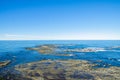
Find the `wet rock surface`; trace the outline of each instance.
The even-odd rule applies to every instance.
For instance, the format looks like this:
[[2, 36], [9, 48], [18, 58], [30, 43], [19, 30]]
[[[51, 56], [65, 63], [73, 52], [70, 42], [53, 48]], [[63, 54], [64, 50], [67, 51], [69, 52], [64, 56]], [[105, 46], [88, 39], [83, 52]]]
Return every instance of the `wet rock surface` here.
[[34, 50], [44, 54], [49, 54], [54, 52], [56, 47], [55, 45], [49, 45], [51, 44], [47, 45], [42, 45], [34, 47], [29, 47], [25, 49], [30, 50]]
[[105, 50], [104, 48], [70, 48], [70, 46], [75, 46], [73, 45], [66, 45], [66, 47], [67, 48], [63, 48], [65, 49], [61, 48], [61, 46], [65, 46], [65, 45], [53, 45], [47, 44], [49, 45], [42, 45], [34, 47], [29, 47], [25, 49], [30, 50], [32, 50], [37, 51], [43, 54], [47, 53], [45, 54], [52, 54], [50, 53], [54, 54], [52, 53], [65, 52], [95, 52]]
[[94, 68], [95, 64], [93, 64], [87, 61], [79, 60], [57, 60], [51, 61], [53, 60], [42, 60], [44, 61], [40, 61], [26, 64], [22, 65], [19, 65], [14, 68], [19, 71], [27, 77], [25, 78], [29, 78], [33, 80], [120, 80], [120, 67], [116, 67], [104, 68]]
[[[76, 45], [70, 44], [72, 45], [59, 45], [53, 44], [55, 45], [48, 44], [46, 45], [42, 45], [33, 47], [29, 47], [25, 49], [32, 51], [30, 50], [36, 51], [40, 53], [40, 56], [42, 53], [42, 57], [49, 56], [53, 55], [52, 56], [52, 58], [45, 58], [41, 60], [41, 61], [24, 64], [18, 65], [15, 67], [15, 71], [18, 70], [16, 71], [20, 74], [16, 74], [16, 72], [9, 71], [5, 70], [2, 71], [6, 73], [5, 74], [4, 76], [1, 72], [0, 75], [0, 80], [120, 80], [120, 67], [112, 67], [115, 66], [110, 63], [106, 62], [101, 59], [95, 59], [86, 61], [84, 61], [88, 59], [84, 59], [85, 55], [86, 54], [87, 55], [88, 53], [94, 55], [95, 54], [94, 52], [107, 50], [105, 49], [110, 50], [118, 49], [119, 51], [119, 47], [108, 48], [90, 47], [81, 47]], [[2, 61], [4, 62], [0, 62], [0, 67], [5, 67], [12, 61]], [[119, 61], [119, 58], [109, 57], [111, 58], [105, 58], [105, 60], [109, 60], [112, 62]], [[95, 58], [90, 55], [88, 58]], [[57, 59], [58, 56], [64, 58], [61, 58]], [[13, 58], [17, 59], [17, 57], [13, 56]], [[81, 53], [85, 53], [85, 54], [83, 54]], [[26, 59], [26, 58], [27, 57], [23, 58]], [[90, 61], [92, 62], [87, 62]], [[30, 57], [29, 59], [31, 59]], [[92, 53], [93, 51], [93, 54]], [[71, 59], [73, 60], [70, 60]]]
[[3, 76], [4, 75], [0, 76], [0, 80], [33, 80], [28, 78], [22, 76], [24, 75], [13, 74], [10, 72], [11, 73], [7, 73], [7, 74]]
[[12, 62], [9, 60], [5, 61], [0, 62], [0, 67], [2, 67], [6, 66], [10, 63]]
[[63, 50], [66, 52], [95, 52], [104, 50], [104, 48], [84, 48], [82, 49], [71, 49]]
[[12, 67], [8, 67], [10, 68], [2, 68], [2, 70], [0, 70], [0, 80], [33, 80], [28, 78], [24, 75], [20, 73], [22, 72], [17, 71]]

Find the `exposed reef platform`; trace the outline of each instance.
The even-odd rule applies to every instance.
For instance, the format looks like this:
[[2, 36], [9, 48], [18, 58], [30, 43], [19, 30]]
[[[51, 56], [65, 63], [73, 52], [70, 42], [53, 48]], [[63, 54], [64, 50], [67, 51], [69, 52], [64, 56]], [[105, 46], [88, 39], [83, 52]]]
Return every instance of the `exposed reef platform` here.
[[93, 64], [87, 61], [83, 60], [41, 60], [43, 61], [34, 62], [22, 65], [19, 65], [14, 68], [19, 71], [23, 74], [28, 78], [32, 79], [33, 80], [120, 80], [120, 67], [116, 67], [104, 68], [95, 68], [93, 67], [97, 65], [95, 64]]

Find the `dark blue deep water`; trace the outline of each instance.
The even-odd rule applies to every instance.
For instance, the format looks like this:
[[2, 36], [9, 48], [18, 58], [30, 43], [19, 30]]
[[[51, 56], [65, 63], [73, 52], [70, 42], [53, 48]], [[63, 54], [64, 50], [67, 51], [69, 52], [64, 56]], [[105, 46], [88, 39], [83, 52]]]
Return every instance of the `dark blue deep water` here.
[[[120, 66], [120, 49], [115, 49], [102, 51], [94, 52], [86, 52], [88, 53], [82, 52], [74, 52], [74, 53], [72, 52], [67, 54], [72, 54], [72, 56], [63, 56], [47, 54], [45, 55], [46, 54], [41, 54], [35, 51], [30, 51], [25, 49], [25, 47], [33, 47], [38, 45], [47, 44], [60, 44], [65, 45], [61, 47], [64, 48], [80, 48], [84, 47], [85, 48], [89, 47], [108, 48], [106, 47], [120, 46], [120, 40], [39, 40], [41, 41], [35, 40], [27, 40], [29, 41], [25, 40], [27, 41], [0, 41], [0, 61], [11, 60], [12, 62], [7, 66], [10, 67], [14, 67], [16, 65], [25, 63], [38, 61], [48, 59], [57, 60], [57, 59], [61, 60], [70, 59], [74, 59], [87, 60], [93, 63], [97, 63], [97, 61], [102, 60], [102, 62], [98, 62], [99, 64], [99, 66], [103, 66], [105, 64], [110, 64], [112, 66]], [[67, 44], [75, 44], [74, 46], [68, 47]]]

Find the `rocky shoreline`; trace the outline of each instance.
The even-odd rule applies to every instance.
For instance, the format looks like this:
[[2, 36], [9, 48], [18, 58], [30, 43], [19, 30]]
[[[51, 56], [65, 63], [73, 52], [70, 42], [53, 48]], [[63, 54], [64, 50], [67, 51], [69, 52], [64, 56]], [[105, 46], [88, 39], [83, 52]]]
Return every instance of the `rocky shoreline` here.
[[22, 65], [19, 65], [14, 68], [19, 71], [23, 74], [28, 78], [34, 80], [120, 80], [120, 67], [116, 67], [104, 68], [95, 68], [93, 67], [97, 65], [95, 64], [93, 64], [87, 61], [83, 60], [53, 60], [55, 61], [51, 60], [43, 60], [41, 61], [35, 62]]
[[[2, 76], [1, 74], [0, 76], [0, 80], [120, 80], [120, 67], [110, 66], [109, 66], [111, 64], [102, 64], [103, 66], [98, 68], [95, 66], [99, 66], [99, 64], [92, 63], [88, 61], [84, 60], [69, 60], [71, 59], [62, 60], [46, 59], [48, 60], [43, 60], [35, 62], [32, 62], [15, 66], [14, 70], [12, 70], [18, 72], [16, 73], [11, 73], [11, 71], [6, 72], [6, 74]], [[120, 47], [118, 46], [107, 48], [94, 48], [90, 47], [82, 48], [71, 48], [67, 47], [65, 48], [63, 47], [62, 49], [62, 45], [54, 45], [46, 44], [48, 45], [43, 45], [32, 47], [28, 47], [24, 49], [29, 50], [31, 50], [39, 52], [41, 54], [50, 54], [60, 56], [73, 56], [70, 54], [66, 54], [64, 53], [83, 52], [87, 53], [92, 52], [103, 51], [107, 49], [109, 50], [116, 49], [120, 49]], [[0, 67], [4, 67], [10, 64], [11, 62], [9, 59], [8, 61], [4, 61], [0, 62]], [[102, 63], [102, 60], [98, 60], [99, 63]], [[108, 66], [110, 67], [105, 68], [105, 66]], [[68, 45], [71, 47], [74, 45]], [[109, 59], [113, 60], [112, 58]], [[20, 74], [17, 74], [18, 73]]]

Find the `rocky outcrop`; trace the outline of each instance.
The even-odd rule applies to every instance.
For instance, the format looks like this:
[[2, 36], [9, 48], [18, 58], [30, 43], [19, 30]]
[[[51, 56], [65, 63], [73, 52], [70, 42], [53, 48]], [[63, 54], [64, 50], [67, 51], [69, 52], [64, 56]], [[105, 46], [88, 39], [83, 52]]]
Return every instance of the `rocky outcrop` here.
[[8, 61], [4, 61], [0, 62], [0, 67], [3, 67], [8, 65], [11, 61], [9, 59]]
[[68, 49], [70, 48], [62, 49], [57, 46], [62, 46], [60, 45], [40, 45], [42, 46], [32, 47], [25, 48], [28, 50], [32, 50], [37, 51], [44, 54], [45, 53], [49, 54], [52, 53], [57, 53], [57, 51], [66, 52], [92, 52], [103, 51], [106, 49], [102, 48], [82, 48]]
[[92, 52], [103, 51], [105, 49], [103, 48], [85, 48], [81, 49], [69, 49], [63, 50], [66, 52]]
[[44, 53], [48, 54], [54, 52], [54, 51], [56, 47], [55, 45], [40, 45], [42, 46], [32, 47], [25, 48], [28, 50], [34, 50], [44, 54]]
[[120, 67], [116, 67], [104, 68], [95, 68], [93, 67], [97, 64], [93, 64], [87, 61], [79, 60], [54, 60], [56, 61], [48, 60], [42, 60], [44, 61], [35, 62], [22, 65], [17, 65], [15, 69], [21, 72], [28, 78], [32, 79], [33, 80], [120, 80]]

